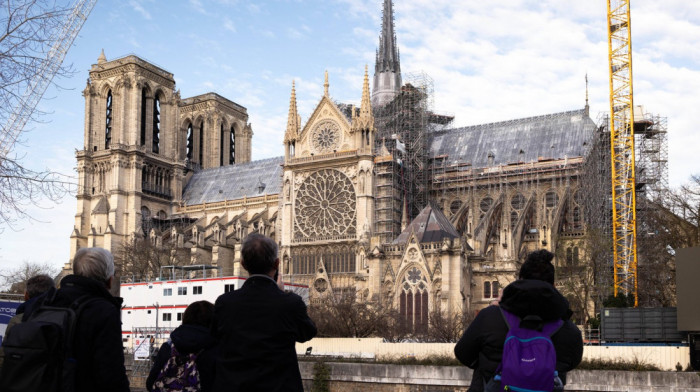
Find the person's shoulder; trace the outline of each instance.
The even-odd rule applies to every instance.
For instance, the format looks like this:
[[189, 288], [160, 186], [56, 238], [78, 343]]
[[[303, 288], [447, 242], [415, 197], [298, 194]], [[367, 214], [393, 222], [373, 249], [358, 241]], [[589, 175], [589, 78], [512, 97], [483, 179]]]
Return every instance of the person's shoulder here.
[[564, 320], [562, 325], [557, 334], [563, 337], [581, 337], [581, 332], [579, 328], [570, 320]]
[[497, 317], [501, 317], [502, 319], [501, 309], [499, 305], [489, 305], [489, 306], [483, 309], [478, 312], [476, 317], [486, 318]]
[[298, 294], [291, 292], [280, 290], [281, 295], [286, 301], [300, 303], [304, 303], [302, 298]]

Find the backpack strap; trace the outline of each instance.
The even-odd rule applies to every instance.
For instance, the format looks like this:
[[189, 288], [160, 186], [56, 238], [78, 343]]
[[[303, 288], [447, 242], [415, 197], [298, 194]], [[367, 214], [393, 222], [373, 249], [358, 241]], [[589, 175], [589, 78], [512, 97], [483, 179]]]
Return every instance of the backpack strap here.
[[69, 335], [67, 341], [69, 343], [66, 352], [66, 358], [73, 358], [74, 356], [73, 350], [74, 346], [75, 338], [75, 333], [78, 322], [84, 308], [91, 304], [96, 302], [102, 298], [98, 297], [95, 297], [88, 294], [85, 294], [74, 301], [68, 308], [72, 315], [71, 320], [71, 324], [69, 328]]
[[[556, 321], [543, 322], [542, 332], [547, 335], [551, 338], [555, 334], [561, 329], [564, 323], [563, 319], [560, 319]], [[507, 311], [499, 306], [499, 308], [508, 328], [509, 332], [513, 325], [519, 326], [519, 323], [523, 320], [516, 315], [512, 313]]]

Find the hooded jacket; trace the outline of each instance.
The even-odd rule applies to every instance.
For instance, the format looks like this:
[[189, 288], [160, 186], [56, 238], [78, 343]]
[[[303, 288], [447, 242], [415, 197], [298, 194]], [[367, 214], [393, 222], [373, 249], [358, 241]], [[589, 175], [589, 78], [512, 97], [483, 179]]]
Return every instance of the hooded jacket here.
[[[198, 325], [190, 324], [183, 324], [171, 332], [170, 339], [180, 354], [184, 355], [192, 353], [198, 354], [195, 362], [200, 376], [201, 390], [205, 392], [211, 390], [213, 382], [215, 366], [215, 347], [217, 342], [210, 332], [210, 328]], [[147, 391], [152, 391], [156, 379], [162, 369], [163, 369], [171, 355], [171, 346], [167, 341], [160, 348], [157, 354], [152, 368], [146, 382]]]
[[[583, 347], [581, 332], [570, 320], [571, 313], [567, 300], [549, 283], [537, 280], [518, 280], [508, 285], [504, 290], [500, 305], [504, 309], [522, 318], [529, 315], [539, 316], [544, 322], [564, 319], [564, 324], [552, 337], [557, 356], [556, 368], [562, 381], [566, 385], [566, 373], [576, 367], [582, 359]], [[473, 376], [469, 392], [484, 391], [484, 384], [492, 378], [501, 361], [505, 338], [508, 331], [508, 327], [498, 306], [489, 306], [481, 311], [467, 329], [455, 347], [455, 355], [460, 362], [474, 370]]]
[[[78, 319], [75, 334], [76, 338], [73, 346], [76, 362], [76, 391], [81, 392], [95, 391], [110, 392], [120, 392], [129, 391], [129, 382], [125, 370], [121, 328], [120, 311], [122, 299], [111, 295], [103, 282], [77, 275], [69, 275], [62, 279], [52, 306], [68, 307], [79, 298], [85, 295], [99, 300], [89, 303], [83, 310]], [[32, 311], [42, 304], [45, 293], [34, 301], [27, 304], [24, 314], [24, 321], [28, 318]]]

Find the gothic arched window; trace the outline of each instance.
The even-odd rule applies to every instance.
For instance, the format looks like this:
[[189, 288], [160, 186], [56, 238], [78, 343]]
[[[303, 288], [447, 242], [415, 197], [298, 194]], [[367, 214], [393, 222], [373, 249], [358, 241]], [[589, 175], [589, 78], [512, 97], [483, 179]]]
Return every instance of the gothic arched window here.
[[147, 92], [146, 88], [143, 88], [141, 94], [141, 113], [140, 136], [140, 145], [146, 145], [146, 121], [147, 99]]
[[193, 145], [194, 139], [192, 123], [188, 123], [187, 130], [186, 156], [186, 157], [188, 161], [192, 159], [194, 146]]
[[105, 140], [105, 149], [109, 149], [112, 137], [112, 127], [113, 105], [113, 99], [111, 90], [109, 90], [107, 95], [106, 106], [106, 117]]
[[198, 163], [203, 167], [204, 147], [204, 120], [201, 121], [199, 132], [199, 159]]
[[223, 166], [224, 164], [224, 150], [225, 142], [224, 144], [225, 136], [225, 129], [223, 123], [221, 124], [220, 135], [220, 164], [218, 165]]
[[483, 297], [486, 298], [486, 299], [491, 298], [491, 283], [490, 281], [486, 281], [484, 282]]
[[578, 206], [573, 209], [573, 225], [575, 229], [581, 229], [581, 216], [580, 209]]
[[402, 318], [406, 325], [414, 331], [423, 331], [427, 328], [428, 322], [428, 285], [425, 277], [417, 267], [413, 267], [407, 271], [404, 277], [399, 290], [400, 312]]
[[235, 128], [231, 125], [230, 134], [229, 157], [229, 164], [234, 164], [235, 162]]
[[160, 148], [160, 98], [157, 94], [154, 98], [153, 107], [153, 131], [152, 150], [155, 154], [159, 153]]
[[147, 206], [142, 206], [141, 208], [142, 222], [142, 230], [145, 237], [148, 237], [150, 230], [152, 226], [151, 217], [151, 213]]

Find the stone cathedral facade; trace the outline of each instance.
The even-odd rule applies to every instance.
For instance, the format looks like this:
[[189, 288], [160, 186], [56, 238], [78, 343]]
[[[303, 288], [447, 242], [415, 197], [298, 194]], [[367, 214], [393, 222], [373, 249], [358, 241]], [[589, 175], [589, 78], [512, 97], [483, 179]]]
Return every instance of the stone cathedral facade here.
[[586, 149], [595, 127], [586, 109], [462, 128], [449, 128], [449, 122], [429, 112], [420, 130], [423, 171], [412, 178], [413, 188], [402, 186], [411, 158], [410, 132], [391, 138], [386, 121], [378, 121], [375, 115], [414, 91], [414, 85], [403, 85], [391, 1], [386, 0], [372, 88], [366, 68], [363, 86], [357, 86], [360, 107], [335, 103], [330, 96], [328, 74], [316, 108], [305, 122], [297, 111], [295, 87], [292, 83], [287, 128], [279, 131], [284, 156], [256, 161], [251, 160], [252, 129], [246, 108], [214, 93], [181, 99], [172, 74], [133, 55], [107, 62], [103, 53], [92, 68], [85, 91], [85, 144], [77, 153], [80, 184], [75, 222], [71, 238], [71, 258], [80, 247], [99, 246], [115, 251], [137, 235], [190, 250], [193, 262], [217, 267], [222, 275], [246, 275], [240, 264], [240, 242], [249, 233], [260, 232], [278, 241], [285, 280], [309, 285], [312, 301], [329, 296], [353, 295], [360, 301], [379, 301], [394, 307], [413, 325], [425, 324], [431, 311], [474, 311], [487, 306], [514, 277], [526, 252], [544, 247], [556, 252], [559, 265], [575, 266], [579, 257], [578, 241], [584, 236], [578, 180]]

